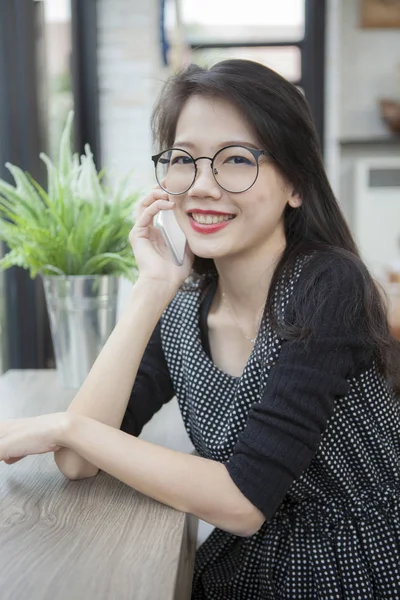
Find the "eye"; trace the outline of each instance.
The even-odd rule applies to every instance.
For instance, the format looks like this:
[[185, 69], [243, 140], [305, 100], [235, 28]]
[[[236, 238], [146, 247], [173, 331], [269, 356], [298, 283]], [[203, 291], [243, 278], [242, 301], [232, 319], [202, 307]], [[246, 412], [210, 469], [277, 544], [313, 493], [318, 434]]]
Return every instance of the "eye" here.
[[227, 157], [224, 162], [226, 163], [238, 165], [240, 164], [249, 165], [253, 165], [255, 161], [253, 161], [247, 157], [238, 155], [232, 155], [234, 156]]
[[192, 161], [190, 157], [186, 155], [173, 155], [171, 158], [171, 165], [187, 165], [192, 163]]

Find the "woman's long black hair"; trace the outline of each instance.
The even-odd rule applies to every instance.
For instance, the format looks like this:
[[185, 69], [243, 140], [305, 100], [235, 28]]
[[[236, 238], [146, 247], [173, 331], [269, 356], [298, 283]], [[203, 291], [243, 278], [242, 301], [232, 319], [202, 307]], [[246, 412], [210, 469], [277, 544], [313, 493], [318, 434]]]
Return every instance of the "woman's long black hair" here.
[[[168, 79], [153, 112], [152, 121], [153, 135], [161, 150], [173, 146], [177, 123], [184, 104], [193, 95], [224, 99], [234, 105], [252, 127], [255, 134], [265, 148], [271, 152], [282, 175], [293, 187], [302, 200], [301, 208], [286, 207], [284, 217], [286, 248], [275, 270], [267, 299], [265, 313], [273, 316], [273, 299], [277, 284], [290, 270], [299, 255], [313, 252], [335, 254], [351, 261], [357, 268], [361, 285], [354, 301], [354, 312], [349, 310], [348, 319], [361, 312], [367, 316], [363, 332], [366, 344], [374, 346], [376, 358], [382, 373], [389, 378], [396, 392], [400, 392], [400, 344], [390, 335], [384, 303], [375, 283], [359, 256], [358, 250], [328, 181], [314, 124], [307, 101], [298, 89], [274, 71], [258, 63], [245, 60], [227, 60], [218, 63], [206, 70], [194, 64]], [[212, 259], [195, 258], [193, 270], [201, 276], [216, 272]], [[312, 291], [312, 281], [316, 280], [324, 267], [322, 261], [318, 261], [307, 287]], [[313, 329], [312, 322], [302, 324], [302, 330], [295, 334], [300, 336]], [[290, 339], [294, 333], [287, 328], [285, 337]], [[277, 320], [271, 319], [278, 328]]]

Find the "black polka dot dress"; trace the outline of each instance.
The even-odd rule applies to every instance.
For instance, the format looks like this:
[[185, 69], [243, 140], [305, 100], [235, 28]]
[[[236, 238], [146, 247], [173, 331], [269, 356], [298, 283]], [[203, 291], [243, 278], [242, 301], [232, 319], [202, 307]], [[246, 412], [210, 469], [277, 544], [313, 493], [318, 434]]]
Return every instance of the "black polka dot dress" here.
[[[339, 328], [341, 303], [349, 272], [335, 266], [329, 273], [329, 282], [338, 282], [340, 291], [321, 317], [321, 343], [308, 351], [283, 342], [266, 321], [261, 328], [254, 349], [241, 377], [233, 377], [217, 368], [202, 344], [199, 317], [200, 289], [179, 293], [164, 313], [161, 326], [162, 346], [185, 426], [192, 442], [200, 456], [224, 463], [237, 486], [267, 517], [259, 530], [249, 537], [237, 536], [216, 528], [197, 551], [192, 600], [344, 600], [400, 599], [400, 412], [398, 403], [370, 355], [357, 345], [357, 331], [343, 339]], [[300, 283], [304, 262], [299, 260], [289, 280], [277, 288], [274, 305], [282, 315], [286, 314], [292, 297]]]

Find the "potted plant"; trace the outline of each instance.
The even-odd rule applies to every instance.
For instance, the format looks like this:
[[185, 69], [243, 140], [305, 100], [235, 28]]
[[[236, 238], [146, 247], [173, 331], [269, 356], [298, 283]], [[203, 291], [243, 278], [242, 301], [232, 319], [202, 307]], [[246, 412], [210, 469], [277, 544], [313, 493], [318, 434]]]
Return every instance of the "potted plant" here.
[[135, 261], [129, 241], [129, 232], [134, 223], [133, 212], [139, 194], [126, 192], [129, 176], [113, 190], [104, 183], [104, 173], [97, 172], [89, 145], [85, 145], [85, 154], [80, 156], [71, 152], [71, 132], [74, 113], [70, 111], [61, 138], [57, 165], [45, 153], [40, 155], [47, 168], [47, 191], [30, 174], [11, 164], [6, 164], [14, 179], [15, 186], [0, 179], [0, 240], [5, 241], [9, 249], [0, 262], [0, 269], [4, 270], [15, 265], [29, 270], [31, 278], [42, 276], [58, 372], [63, 386], [76, 388], [81, 385], [101, 349], [115, 326], [119, 278], [123, 276], [134, 282], [137, 273]]

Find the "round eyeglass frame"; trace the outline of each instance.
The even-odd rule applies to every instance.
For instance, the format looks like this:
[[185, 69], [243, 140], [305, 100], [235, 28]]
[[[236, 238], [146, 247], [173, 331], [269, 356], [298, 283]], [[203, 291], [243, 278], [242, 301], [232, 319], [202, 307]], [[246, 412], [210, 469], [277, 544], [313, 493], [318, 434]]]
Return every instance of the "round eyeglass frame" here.
[[[197, 165], [197, 161], [201, 159], [206, 159], [210, 160], [210, 167], [215, 181], [220, 188], [230, 193], [242, 193], [249, 190], [254, 185], [257, 180], [259, 172], [259, 159], [262, 155], [274, 158], [271, 152], [264, 150], [252, 148], [238, 144], [232, 144], [219, 149], [212, 158], [207, 156], [201, 156], [195, 159], [192, 156], [188, 151], [181, 148], [168, 148], [157, 154], [152, 156], [151, 158], [154, 163], [156, 180], [162, 189], [170, 195], [176, 195], [176, 196], [184, 194], [193, 186], [196, 180], [198, 170]], [[217, 181], [214, 169], [214, 162], [217, 156], [222, 152], [230, 148], [236, 148], [236, 147], [245, 149], [251, 153], [256, 160], [257, 172], [253, 182], [251, 185], [244, 189], [239, 191], [232, 191], [224, 187]], [[157, 164], [161, 156], [167, 152], [174, 150], [178, 150], [184, 152], [192, 159], [195, 169], [192, 183], [182, 192], [171, 192], [162, 185], [157, 176]]]

